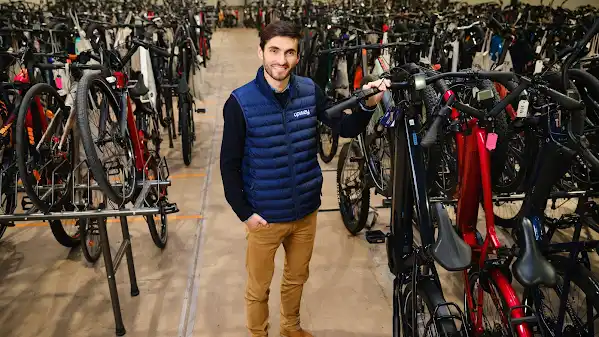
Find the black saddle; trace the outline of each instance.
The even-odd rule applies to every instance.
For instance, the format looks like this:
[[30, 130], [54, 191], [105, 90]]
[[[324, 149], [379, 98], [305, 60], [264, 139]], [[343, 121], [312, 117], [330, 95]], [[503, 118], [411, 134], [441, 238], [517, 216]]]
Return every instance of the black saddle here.
[[440, 203], [436, 203], [432, 209], [432, 213], [438, 222], [438, 235], [436, 241], [432, 246], [432, 254], [435, 260], [445, 269], [449, 271], [458, 271], [466, 269], [470, 266], [472, 254], [471, 248], [455, 231], [451, 221], [447, 212]]
[[145, 95], [149, 92], [149, 89], [145, 86], [143, 76], [141, 73], [138, 75], [138, 79], [136, 84], [133, 88], [129, 89], [129, 93], [132, 98], [134, 99], [138, 99]]
[[519, 283], [526, 287], [542, 285], [553, 287], [556, 283], [556, 272], [552, 265], [547, 261], [538, 247], [535, 239], [535, 235], [533, 225], [528, 218], [524, 218], [522, 222], [519, 244], [520, 250], [519, 255], [512, 267], [512, 271], [514, 276]]

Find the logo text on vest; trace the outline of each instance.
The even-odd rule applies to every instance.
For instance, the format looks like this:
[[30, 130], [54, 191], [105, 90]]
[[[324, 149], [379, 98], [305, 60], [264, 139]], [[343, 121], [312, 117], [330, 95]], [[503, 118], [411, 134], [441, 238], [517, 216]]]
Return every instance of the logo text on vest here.
[[310, 114], [310, 110], [306, 109], [299, 111], [294, 113], [294, 117], [297, 118], [301, 116], [311, 115]]

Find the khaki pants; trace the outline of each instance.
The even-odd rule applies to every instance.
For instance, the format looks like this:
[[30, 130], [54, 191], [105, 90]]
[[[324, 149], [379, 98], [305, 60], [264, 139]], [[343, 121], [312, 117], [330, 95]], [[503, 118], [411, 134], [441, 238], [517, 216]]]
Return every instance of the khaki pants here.
[[302, 219], [296, 221], [284, 223], [271, 223], [269, 228], [259, 228], [251, 231], [246, 227], [248, 246], [247, 244], [246, 263], [248, 278], [245, 295], [247, 316], [247, 327], [253, 337], [268, 336], [268, 323], [269, 313], [268, 302], [270, 290], [269, 290], [274, 271], [274, 258], [277, 250], [282, 243], [285, 250], [285, 260], [284, 271], [281, 286], [281, 303], [280, 310], [282, 331], [297, 331], [300, 327], [299, 311], [303, 287], [309, 276], [309, 264], [313, 250], [316, 228], [317, 210]]

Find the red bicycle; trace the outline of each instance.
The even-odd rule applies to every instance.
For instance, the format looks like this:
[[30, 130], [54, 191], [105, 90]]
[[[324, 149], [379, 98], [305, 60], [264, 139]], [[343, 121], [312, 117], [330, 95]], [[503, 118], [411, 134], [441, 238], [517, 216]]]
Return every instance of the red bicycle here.
[[[498, 135], [493, 131], [496, 127], [505, 130], [506, 117], [505, 108], [523, 89], [519, 87], [512, 90], [513, 94], [500, 101], [491, 81], [482, 78], [490, 78], [496, 80], [510, 78], [513, 74], [464, 72], [441, 74], [437, 76], [470, 78], [474, 79], [463, 92], [465, 97], [471, 94], [473, 86], [477, 88], [469, 101], [468, 105], [457, 100], [457, 95], [441, 81], [438, 87], [445, 103], [452, 107], [450, 118], [454, 126], [459, 178], [458, 183], [457, 226], [464, 241], [472, 248], [472, 265], [470, 269], [463, 271], [465, 298], [465, 309], [473, 331], [477, 336], [486, 333], [500, 333], [507, 336], [532, 337], [532, 332], [529, 322], [534, 321], [535, 316], [527, 316], [533, 309], [522, 305], [511, 283], [511, 275], [509, 265], [513, 256], [502, 255], [502, 245], [497, 235], [493, 210], [493, 199], [491, 165], [491, 152], [497, 147]], [[522, 252], [523, 259], [513, 266], [513, 274], [520, 283], [526, 286], [555, 283], [555, 272], [549, 267], [545, 269], [547, 273], [536, 274], [534, 280], [529, 279], [522, 270], [532, 269], [535, 264], [546, 266], [548, 262], [539, 254], [528, 252]], [[481, 202], [485, 215], [485, 232], [484, 237], [477, 229], [479, 206]], [[534, 236], [532, 226], [525, 220], [522, 227], [526, 241]], [[490, 308], [482, 305], [489, 297], [499, 316], [494, 319], [489, 319]], [[524, 246], [532, 250], [536, 249], [535, 242], [528, 242]]]

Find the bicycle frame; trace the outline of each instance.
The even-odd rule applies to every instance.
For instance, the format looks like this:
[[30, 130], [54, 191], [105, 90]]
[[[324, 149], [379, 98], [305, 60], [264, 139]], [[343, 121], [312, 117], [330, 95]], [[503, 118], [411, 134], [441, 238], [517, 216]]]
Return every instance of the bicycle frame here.
[[[481, 271], [485, 270], [489, 271], [490, 276], [497, 286], [502, 297], [505, 301], [508, 309], [521, 306], [520, 301], [506, 276], [496, 267], [487, 266], [487, 257], [489, 253], [501, 247], [495, 228], [492, 199], [491, 171], [490, 166], [490, 154], [487, 149], [488, 133], [484, 127], [479, 126], [477, 118], [471, 118], [456, 136], [456, 140], [458, 151], [459, 182], [457, 220], [457, 224], [464, 240], [478, 255], [478, 266]], [[478, 287], [477, 292], [476, 311], [469, 310], [470, 319], [474, 324], [474, 334], [481, 334], [483, 321], [483, 301], [484, 291], [483, 287]], [[480, 195], [482, 189], [483, 207], [485, 212], [486, 234], [484, 242], [479, 245], [476, 225], [477, 223]], [[464, 271], [464, 286], [468, 308], [474, 308], [474, 300], [470, 291], [471, 287], [467, 271]], [[516, 330], [519, 337], [531, 337], [532, 333], [529, 327], [525, 322], [516, 326]], [[524, 317], [523, 309], [515, 309], [511, 313], [514, 318]], [[509, 326], [509, 320], [502, 314], [503, 325]], [[454, 109], [451, 117], [458, 118], [459, 113]], [[497, 298], [492, 298], [496, 302]]]
[[[138, 172], [144, 171], [145, 161], [147, 157], [147, 153], [143, 144], [143, 134], [137, 130], [136, 124], [130, 97], [126, 87], [126, 76], [121, 72], [114, 72], [113, 75], [117, 80], [117, 88], [119, 91], [120, 100], [118, 100], [120, 109], [121, 127], [125, 123], [133, 144], [133, 149], [135, 160], [135, 167]], [[123, 127], [121, 129], [123, 133], [126, 128]]]

